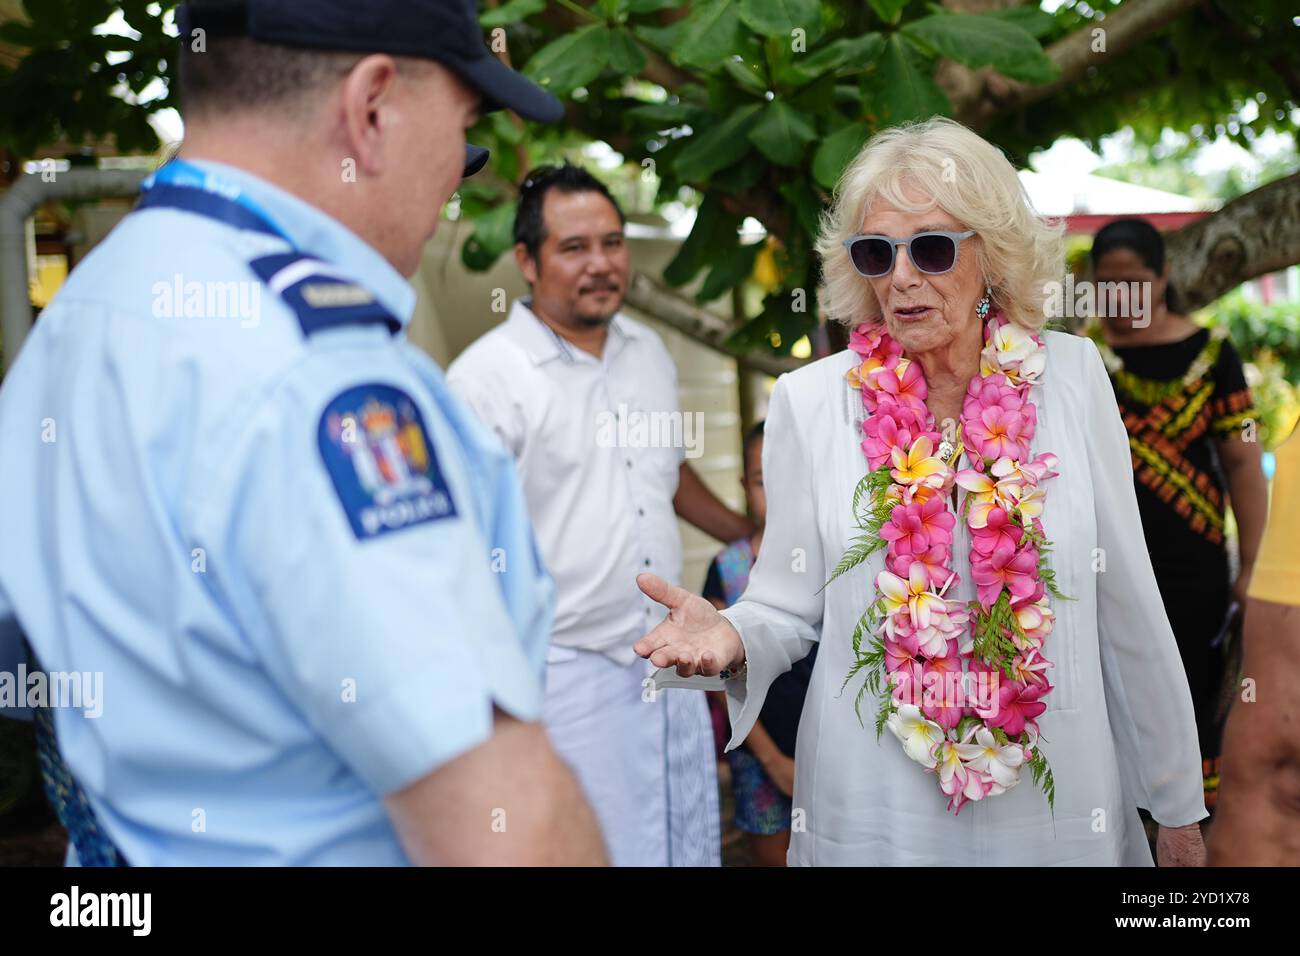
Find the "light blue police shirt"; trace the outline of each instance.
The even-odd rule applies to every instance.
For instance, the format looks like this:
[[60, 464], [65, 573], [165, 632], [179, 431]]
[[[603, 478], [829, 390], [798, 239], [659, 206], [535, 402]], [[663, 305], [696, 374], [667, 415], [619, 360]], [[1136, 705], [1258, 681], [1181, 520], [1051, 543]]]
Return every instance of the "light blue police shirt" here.
[[[523, 720], [537, 720], [555, 592], [539, 561], [510, 456], [446, 389], [439, 368], [398, 334], [376, 325], [335, 327], [306, 336], [297, 315], [275, 292], [302, 275], [257, 279], [249, 261], [290, 249], [284, 240], [172, 208], [134, 212], [80, 264], [36, 326], [0, 390], [0, 668], [14, 669], [20, 657], [19, 625], [45, 670], [103, 675], [99, 717], [66, 706], [54, 710], [61, 750], [110, 837], [131, 864], [401, 864], [407, 862], [381, 800], [490, 738], [493, 704]], [[405, 326], [414, 306], [414, 290], [371, 246], [321, 211], [252, 175], [216, 163], [194, 164], [243, 191], [299, 249], [323, 260], [370, 293]], [[323, 310], [347, 303], [348, 287], [334, 285], [313, 303]]]

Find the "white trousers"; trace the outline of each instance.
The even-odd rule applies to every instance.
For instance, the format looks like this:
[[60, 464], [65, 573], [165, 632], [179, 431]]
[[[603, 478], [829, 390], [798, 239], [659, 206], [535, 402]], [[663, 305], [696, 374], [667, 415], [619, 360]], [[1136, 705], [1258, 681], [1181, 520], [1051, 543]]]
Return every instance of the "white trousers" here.
[[624, 667], [601, 654], [553, 646], [548, 654], [543, 722], [558, 752], [575, 773], [596, 815], [614, 866], [720, 866], [720, 818], [712, 726], [703, 692], [671, 688], [652, 695], [646, 680], [654, 668], [642, 659]]

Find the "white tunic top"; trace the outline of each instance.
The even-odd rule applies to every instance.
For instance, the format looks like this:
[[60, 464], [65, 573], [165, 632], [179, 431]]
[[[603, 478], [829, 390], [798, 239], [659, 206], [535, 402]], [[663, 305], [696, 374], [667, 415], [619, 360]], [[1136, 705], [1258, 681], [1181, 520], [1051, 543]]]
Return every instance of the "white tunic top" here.
[[664, 344], [651, 329], [618, 313], [613, 319], [601, 359], [569, 344], [540, 320], [523, 301], [515, 301], [507, 320], [471, 345], [448, 369], [448, 383], [498, 435], [515, 457], [543, 560], [556, 582], [557, 603], [552, 641], [555, 646], [601, 652], [625, 666], [637, 659], [630, 646], [664, 617], [665, 609], [640, 593], [635, 576], [648, 570], [678, 585], [682, 571], [682, 547], [673, 501], [685, 452], [677, 384], [676, 368]]
[[[861, 445], [862, 400], [843, 378], [858, 358], [847, 350], [780, 377], [772, 394], [763, 457], [768, 510], [763, 546], [742, 600], [724, 613], [739, 630], [747, 652], [748, 673], [727, 683], [734, 747], [749, 734], [772, 680], [821, 642], [797, 740], [794, 806], [804, 812], [802, 833], [797, 818], [789, 855], [791, 865], [1151, 865], [1151, 854], [1135, 807], [1144, 807], [1163, 825], [1180, 826], [1206, 817], [1191, 695], [1146, 551], [1134, 490], [1128, 441], [1100, 355], [1088, 339], [1047, 331], [1047, 364], [1042, 383], [1031, 388], [1039, 419], [1031, 454], [1055, 453], [1060, 476], [1047, 481], [1043, 521], [1058, 586], [1072, 601], [1053, 599], [1056, 622], [1043, 647], [1055, 688], [1039, 721], [1042, 747], [1055, 775], [1055, 812], [1025, 769], [1020, 784], [1003, 795], [968, 804], [954, 817], [934, 775], [908, 758], [888, 729], [877, 742], [873, 720], [876, 702], [868, 693], [861, 725], [852, 706], [862, 675], [840, 692], [853, 661], [851, 636], [857, 620], [875, 597], [874, 581], [884, 562], [883, 550], [818, 592], [850, 543], [852, 494], [867, 468]], [[953, 564], [962, 581], [948, 596], [973, 600], [968, 531], [960, 519], [954, 529]]]

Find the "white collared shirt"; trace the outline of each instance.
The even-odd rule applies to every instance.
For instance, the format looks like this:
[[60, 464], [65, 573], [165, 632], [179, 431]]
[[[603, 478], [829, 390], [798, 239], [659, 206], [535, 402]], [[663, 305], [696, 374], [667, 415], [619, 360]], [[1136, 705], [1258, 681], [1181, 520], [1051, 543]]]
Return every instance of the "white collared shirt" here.
[[625, 665], [636, 660], [630, 646], [663, 618], [665, 609], [640, 593], [634, 577], [647, 570], [679, 585], [682, 569], [682, 546], [673, 505], [684, 449], [675, 365], [660, 338], [650, 329], [618, 313], [611, 322], [603, 356], [599, 359], [567, 342], [536, 316], [523, 300], [515, 302], [506, 321], [472, 344], [449, 368], [448, 381], [515, 456], [543, 560], [554, 579], [558, 591], [553, 645], [598, 651]]

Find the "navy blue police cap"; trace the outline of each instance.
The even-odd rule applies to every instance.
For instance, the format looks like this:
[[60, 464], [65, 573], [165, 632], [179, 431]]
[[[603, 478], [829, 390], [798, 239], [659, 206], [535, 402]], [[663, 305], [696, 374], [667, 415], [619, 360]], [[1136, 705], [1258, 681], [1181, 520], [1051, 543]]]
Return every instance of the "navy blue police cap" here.
[[210, 35], [239, 35], [270, 43], [317, 49], [410, 56], [434, 60], [451, 69], [482, 96], [482, 112], [507, 108], [527, 119], [548, 123], [560, 120], [564, 108], [555, 97], [504, 64], [485, 44], [477, 19], [477, 0], [242, 0], [228, 3], [211, 0], [201, 3], [186, 2], [177, 14], [181, 36], [188, 36], [193, 29], [204, 29]]

